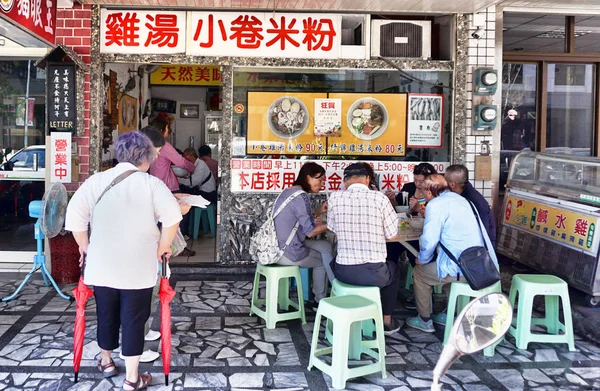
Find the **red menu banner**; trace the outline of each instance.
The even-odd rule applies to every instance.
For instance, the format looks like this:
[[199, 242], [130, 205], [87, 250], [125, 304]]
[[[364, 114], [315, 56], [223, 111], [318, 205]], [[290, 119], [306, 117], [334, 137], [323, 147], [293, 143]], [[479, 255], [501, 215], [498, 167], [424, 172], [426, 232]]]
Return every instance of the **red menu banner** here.
[[0, 16], [6, 19], [46, 42], [51, 44], [55, 43], [56, 0], [0, 0]]

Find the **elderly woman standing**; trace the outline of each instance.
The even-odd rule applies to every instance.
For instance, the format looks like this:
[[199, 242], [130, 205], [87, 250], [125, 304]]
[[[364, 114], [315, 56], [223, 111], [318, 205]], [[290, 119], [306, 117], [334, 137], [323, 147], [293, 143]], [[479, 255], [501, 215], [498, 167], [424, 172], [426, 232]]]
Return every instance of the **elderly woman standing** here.
[[[111, 352], [119, 347], [119, 329], [122, 329], [122, 352], [125, 357], [126, 373], [123, 389], [127, 391], [145, 388], [151, 380], [150, 374], [138, 374], [139, 360], [144, 348], [144, 326], [150, 315], [152, 292], [157, 280], [158, 262], [165, 253], [169, 257], [171, 253], [170, 247], [182, 217], [179, 205], [166, 185], [157, 178], [146, 174], [159, 149], [154, 147], [148, 137], [139, 132], [132, 132], [121, 135], [114, 145], [116, 158], [120, 162], [116, 167], [90, 177], [72, 197], [67, 210], [66, 229], [72, 231], [82, 256], [87, 255], [84, 282], [94, 287], [97, 309], [98, 328], [97, 332], [98, 344], [101, 349], [101, 359], [98, 363], [98, 368], [105, 378], [118, 374]], [[162, 222], [162, 233], [157, 226], [157, 222]], [[92, 231], [88, 241], [88, 227]]]

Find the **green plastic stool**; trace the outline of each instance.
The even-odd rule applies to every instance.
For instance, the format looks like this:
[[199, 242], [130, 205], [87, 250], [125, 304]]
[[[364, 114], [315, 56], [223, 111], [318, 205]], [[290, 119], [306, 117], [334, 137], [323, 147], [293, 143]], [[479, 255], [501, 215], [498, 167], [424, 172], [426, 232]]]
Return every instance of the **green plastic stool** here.
[[[320, 301], [315, 320], [308, 368], [309, 372], [313, 366], [332, 377], [332, 386], [336, 389], [345, 389], [347, 379], [359, 377], [381, 372], [384, 380], [387, 376], [385, 362], [385, 341], [383, 327], [383, 322], [379, 306], [374, 302], [364, 297], [353, 295], [325, 298]], [[360, 326], [363, 321], [374, 319], [376, 324], [377, 346], [378, 353], [364, 345], [361, 352], [379, 361], [371, 364], [348, 368], [349, 348], [349, 340], [352, 333], [360, 335]], [[318, 348], [319, 333], [322, 316], [335, 323], [332, 347]], [[332, 354], [331, 366], [317, 357]]]
[[[412, 290], [411, 288], [413, 284], [413, 267], [409, 262], [408, 266], [405, 284], [405, 289], [408, 290]], [[441, 294], [443, 291], [443, 285], [438, 285], [433, 288], [435, 294]]]
[[[303, 296], [303, 290], [301, 280], [300, 270], [298, 266], [293, 266], [265, 265], [257, 264], [254, 281], [250, 317], [254, 314], [265, 320], [267, 329], [275, 329], [277, 322], [285, 321], [295, 319], [301, 319], [303, 324], [306, 324]], [[289, 298], [290, 278], [294, 278], [296, 282], [299, 301], [297, 303]], [[261, 275], [266, 278], [266, 296], [263, 300], [259, 298], [260, 289], [259, 284]], [[278, 307], [284, 311], [288, 311], [291, 306], [297, 311], [282, 313], [278, 312]], [[264, 305], [265, 309], [259, 308]]]
[[[567, 283], [560, 278], [550, 275], [532, 275], [518, 274], [513, 276], [510, 294], [510, 300], [514, 309], [516, 300], [518, 297], [518, 306], [516, 322], [516, 326], [511, 326], [508, 332], [516, 339], [516, 345], [518, 349], [527, 349], [529, 342], [554, 343], [567, 343], [570, 351], [575, 351], [574, 336], [570, 300]], [[545, 318], [532, 318], [533, 300], [536, 295], [543, 295], [545, 299]], [[547, 327], [547, 334], [532, 333], [530, 325], [542, 325]], [[559, 297], [562, 301], [565, 324], [561, 323], [559, 319]], [[565, 334], [558, 334], [561, 330]]]
[[190, 220], [190, 231], [194, 240], [198, 240], [200, 225], [202, 221], [202, 223], [205, 232], [210, 232], [212, 237], [216, 237], [216, 220], [215, 207], [213, 203], [210, 203], [206, 209], [197, 207], [193, 207], [191, 213], [193, 213], [192, 217]]
[[[502, 293], [501, 281], [498, 282], [487, 288], [477, 291], [472, 290], [467, 283], [459, 282], [455, 282], [451, 283], [450, 294], [448, 300], [447, 316], [444, 334], [444, 345], [446, 344], [449, 338], [453, 325], [456, 316], [468, 305], [472, 298], [478, 298], [487, 294], [495, 292]], [[494, 355], [496, 345], [500, 343], [503, 339], [501, 339], [498, 343], [485, 349], [483, 354], [487, 357], [491, 357]]]
[[[332, 284], [331, 297], [354, 295], [363, 297], [370, 300], [375, 303], [379, 311], [379, 316], [383, 322], [383, 318], [380, 294], [380, 288], [372, 286], [357, 286], [344, 283], [335, 278]], [[349, 352], [349, 359], [359, 360], [362, 352], [362, 346], [365, 345], [371, 348], [376, 348], [377, 344], [377, 340], [363, 341], [361, 336], [366, 336], [370, 338], [374, 337], [376, 330], [376, 324], [373, 320], [369, 319], [362, 322], [359, 328], [353, 328], [350, 333]], [[333, 326], [332, 321], [328, 318], [325, 331], [326, 339], [333, 344]]]

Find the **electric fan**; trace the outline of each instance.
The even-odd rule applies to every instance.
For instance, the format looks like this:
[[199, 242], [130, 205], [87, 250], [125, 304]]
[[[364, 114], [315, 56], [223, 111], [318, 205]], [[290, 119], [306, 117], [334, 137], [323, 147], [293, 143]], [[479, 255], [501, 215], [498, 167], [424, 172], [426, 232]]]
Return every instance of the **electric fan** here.
[[37, 200], [29, 203], [29, 213], [30, 217], [39, 219], [35, 222], [34, 231], [34, 235], [37, 242], [37, 253], [34, 257], [33, 267], [13, 294], [2, 299], [2, 302], [7, 302], [15, 298], [36, 271], [40, 270], [46, 286], [52, 285], [60, 297], [72, 301], [73, 299], [61, 292], [61, 291], [47, 269], [45, 256], [43, 252], [43, 241], [45, 237], [52, 238], [58, 235], [64, 224], [65, 217], [68, 200], [65, 186], [61, 183], [55, 183], [44, 195], [41, 201]]

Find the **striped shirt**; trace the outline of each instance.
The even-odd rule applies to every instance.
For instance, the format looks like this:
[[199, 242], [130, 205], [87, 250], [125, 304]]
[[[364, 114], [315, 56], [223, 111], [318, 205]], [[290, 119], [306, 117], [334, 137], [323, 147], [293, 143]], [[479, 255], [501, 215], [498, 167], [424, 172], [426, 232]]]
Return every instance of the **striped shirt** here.
[[388, 198], [381, 192], [370, 190], [367, 186], [360, 184], [353, 184], [347, 190], [335, 192], [330, 196], [328, 203], [327, 220], [328, 228], [336, 234], [338, 243], [336, 262], [345, 265], [354, 265], [368, 263], [385, 263], [387, 254], [385, 241], [397, 235], [399, 223], [397, 215]]

